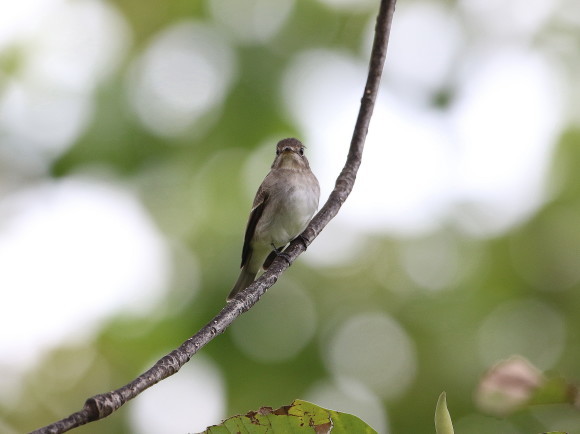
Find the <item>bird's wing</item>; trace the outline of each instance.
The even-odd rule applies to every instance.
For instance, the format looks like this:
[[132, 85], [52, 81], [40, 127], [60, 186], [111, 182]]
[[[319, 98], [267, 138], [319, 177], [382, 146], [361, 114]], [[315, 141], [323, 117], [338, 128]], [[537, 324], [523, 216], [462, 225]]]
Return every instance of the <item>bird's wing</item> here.
[[243, 267], [248, 262], [252, 252], [251, 241], [254, 235], [257, 224], [267, 203], [269, 194], [260, 186], [253, 203], [253, 207], [250, 214], [247, 225], [243, 245], [241, 267]]

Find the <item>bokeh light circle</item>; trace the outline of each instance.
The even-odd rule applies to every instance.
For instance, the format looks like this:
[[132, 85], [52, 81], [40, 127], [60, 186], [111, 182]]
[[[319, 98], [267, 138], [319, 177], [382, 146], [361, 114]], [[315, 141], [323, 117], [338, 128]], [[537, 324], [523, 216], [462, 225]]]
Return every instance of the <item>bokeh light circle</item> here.
[[383, 313], [365, 313], [347, 319], [334, 333], [328, 341], [325, 349], [324, 358], [331, 372], [338, 378], [344, 377], [358, 381], [378, 395], [384, 398], [393, 398], [404, 392], [410, 385], [415, 376], [417, 360], [414, 344], [407, 333], [395, 319]]
[[480, 355], [483, 366], [488, 367], [499, 361], [514, 355], [519, 355], [525, 357], [533, 364], [543, 370], [550, 369], [558, 360], [564, 348], [566, 337], [566, 330], [564, 321], [561, 314], [546, 304], [533, 299], [524, 299], [506, 302], [500, 305], [487, 316], [480, 328], [478, 338]]
[[[142, 205], [132, 193], [119, 185], [88, 178], [72, 177], [65, 180], [40, 184], [7, 197], [0, 201], [0, 218], [3, 222], [0, 233], [0, 287], [10, 295], [10, 303], [0, 304], [0, 328], [12, 331], [0, 336], [0, 345], [4, 350], [0, 360], [17, 360], [23, 364], [34, 362], [42, 351], [58, 343], [63, 339], [84, 336], [92, 332], [103, 319], [121, 309], [125, 312], [137, 313], [148, 312], [158, 300], [170, 277], [171, 267], [167, 245]], [[31, 347], [30, 341], [41, 343]]]
[[133, 65], [128, 76], [129, 100], [141, 124], [153, 133], [162, 136], [176, 136], [184, 133], [201, 117], [222, 103], [235, 75], [236, 63], [234, 53], [226, 39], [210, 25], [189, 21], [183, 21], [169, 26], [154, 37], [152, 41]]
[[291, 15], [294, 5], [294, 0], [278, 0], [275, 2], [268, 0], [238, 0], [234, 2], [227, 0], [212, 0], [207, 2], [213, 17], [229, 31], [237, 41], [249, 43], [260, 42], [265, 42], [274, 36], [283, 26]]
[[231, 327], [231, 335], [237, 347], [249, 357], [262, 362], [280, 362], [294, 357], [313, 337], [316, 326], [316, 314], [314, 305], [309, 294], [296, 285], [289, 283], [285, 278], [264, 296], [261, 301], [254, 309], [238, 319]]

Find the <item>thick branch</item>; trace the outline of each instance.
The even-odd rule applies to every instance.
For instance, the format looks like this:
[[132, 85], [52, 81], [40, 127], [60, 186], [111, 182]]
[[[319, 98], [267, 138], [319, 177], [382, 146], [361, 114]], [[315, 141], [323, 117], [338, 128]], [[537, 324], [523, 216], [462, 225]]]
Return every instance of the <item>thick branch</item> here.
[[266, 291], [319, 234], [322, 230], [337, 213], [352, 190], [361, 161], [364, 144], [378, 91], [386, 54], [392, 19], [395, 7], [395, 0], [381, 0], [367, 80], [346, 163], [336, 181], [335, 186], [327, 201], [310, 223], [302, 235], [291, 243], [285, 251], [287, 257], [278, 256], [265, 273], [246, 289], [237, 294], [235, 298], [225, 306], [214, 319], [186, 341], [178, 348], [159, 360], [154, 366], [130, 383], [116, 390], [89, 398], [81, 411], [75, 413], [66, 418], [37, 430], [33, 433], [53, 434], [62, 433], [84, 424], [107, 417], [125, 403], [156, 383], [176, 373], [195, 353], [228, 327], [237, 317], [251, 308]]

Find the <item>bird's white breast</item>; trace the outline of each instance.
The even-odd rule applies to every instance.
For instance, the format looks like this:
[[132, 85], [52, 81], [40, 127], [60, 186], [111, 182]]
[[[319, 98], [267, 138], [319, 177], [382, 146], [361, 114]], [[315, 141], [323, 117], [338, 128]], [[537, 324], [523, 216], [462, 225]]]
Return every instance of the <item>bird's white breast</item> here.
[[296, 171], [289, 171], [287, 176], [281, 177], [279, 185], [272, 189], [270, 193], [279, 197], [270, 197], [268, 201], [271, 205], [264, 210], [264, 215], [261, 221], [264, 225], [260, 224], [256, 229], [260, 232], [272, 243], [277, 246], [283, 246], [293, 239], [303, 231], [314, 214], [318, 206], [319, 194], [318, 182], [308, 172]]

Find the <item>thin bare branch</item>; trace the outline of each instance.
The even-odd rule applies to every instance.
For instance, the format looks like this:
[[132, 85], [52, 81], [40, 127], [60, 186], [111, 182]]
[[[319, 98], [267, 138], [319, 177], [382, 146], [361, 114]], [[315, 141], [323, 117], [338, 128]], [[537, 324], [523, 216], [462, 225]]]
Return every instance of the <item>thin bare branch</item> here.
[[218, 334], [222, 333], [234, 320], [253, 306], [267, 290], [277, 281], [280, 276], [319, 234], [337, 213], [352, 190], [361, 161], [365, 141], [379, 88], [396, 0], [382, 0], [377, 20], [368, 76], [346, 163], [336, 181], [335, 186], [327, 201], [300, 237], [290, 243], [285, 251], [286, 255], [277, 257], [265, 273], [250, 286], [236, 295], [211, 321], [176, 349], [158, 361], [153, 367], [125, 386], [107, 393], [96, 395], [87, 400], [82, 410], [52, 424], [34, 431], [39, 434], [52, 434], [63, 433], [81, 425], [107, 417], [127, 402], [158, 382], [176, 373], [195, 354]]

